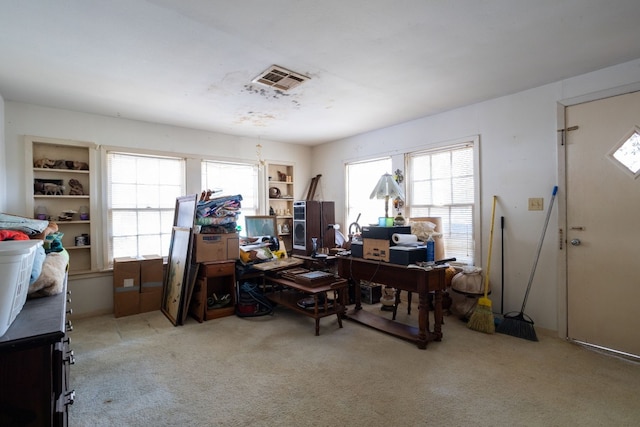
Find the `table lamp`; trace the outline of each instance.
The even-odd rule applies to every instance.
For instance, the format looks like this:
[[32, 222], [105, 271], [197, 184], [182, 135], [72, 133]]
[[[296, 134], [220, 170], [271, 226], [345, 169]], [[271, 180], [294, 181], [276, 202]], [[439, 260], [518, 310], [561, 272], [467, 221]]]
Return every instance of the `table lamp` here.
[[404, 199], [403, 191], [394, 179], [392, 175], [385, 173], [381, 177], [370, 195], [370, 199], [385, 199], [385, 218], [388, 218], [389, 200], [391, 198], [398, 198]]

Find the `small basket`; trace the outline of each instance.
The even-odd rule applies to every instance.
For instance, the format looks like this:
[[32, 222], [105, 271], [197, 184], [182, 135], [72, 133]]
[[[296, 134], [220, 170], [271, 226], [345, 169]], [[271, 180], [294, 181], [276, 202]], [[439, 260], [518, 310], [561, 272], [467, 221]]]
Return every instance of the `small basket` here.
[[0, 286], [0, 336], [4, 335], [22, 309], [27, 297], [30, 279], [37, 248], [43, 245], [43, 240], [26, 240], [22, 241], [0, 241], [0, 276], [2, 279]]

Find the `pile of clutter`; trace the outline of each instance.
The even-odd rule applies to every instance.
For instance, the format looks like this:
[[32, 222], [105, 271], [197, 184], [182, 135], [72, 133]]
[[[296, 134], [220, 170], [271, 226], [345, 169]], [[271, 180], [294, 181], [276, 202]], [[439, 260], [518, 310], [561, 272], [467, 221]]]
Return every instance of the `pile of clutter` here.
[[212, 190], [202, 191], [202, 193], [196, 207], [196, 225], [200, 226], [200, 232], [204, 234], [218, 234], [235, 233], [237, 228], [237, 218], [240, 214], [241, 203], [242, 199], [242, 195], [213, 197], [215, 194]]

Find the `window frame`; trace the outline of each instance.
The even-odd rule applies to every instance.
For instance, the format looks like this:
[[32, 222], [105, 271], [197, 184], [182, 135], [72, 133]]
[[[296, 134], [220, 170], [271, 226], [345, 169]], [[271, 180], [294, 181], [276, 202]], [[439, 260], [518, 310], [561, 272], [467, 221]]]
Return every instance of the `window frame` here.
[[[366, 159], [361, 159], [350, 161], [345, 161], [344, 166], [345, 205], [344, 214], [344, 220], [347, 225], [345, 231], [347, 234], [350, 232], [349, 227], [357, 220], [355, 216], [351, 222], [350, 215], [350, 206], [349, 199], [350, 195], [349, 188], [349, 166], [380, 161], [388, 161], [390, 170], [386, 170], [380, 173], [380, 175], [370, 182], [370, 188], [366, 188], [365, 191], [367, 198], [374, 188], [380, 177], [384, 173], [392, 173], [393, 165], [393, 159], [390, 154]], [[376, 224], [377, 222], [377, 218], [384, 215], [384, 202], [376, 200], [379, 204], [378, 215], [376, 215]], [[373, 219], [365, 224], [361, 218], [358, 222], [360, 227], [373, 223]], [[392, 212], [394, 217], [395, 215], [390, 201], [390, 216]]]
[[[411, 183], [413, 180], [414, 172], [410, 166], [412, 157], [444, 151], [447, 151], [466, 146], [471, 146], [473, 149], [473, 173], [474, 179], [473, 190], [472, 235], [472, 241], [473, 247], [471, 251], [472, 255], [470, 262], [474, 265], [478, 266], [482, 265], [482, 240], [481, 213], [482, 207], [480, 203], [480, 163], [479, 159], [480, 145], [480, 140], [478, 135], [470, 137], [430, 145], [421, 149], [405, 153], [405, 196], [406, 194], [405, 207], [406, 215], [410, 220], [413, 215], [411, 211], [415, 205], [412, 201], [414, 197], [411, 191]], [[446, 254], [447, 257], [451, 255]]]
[[[250, 167], [254, 169], [255, 177], [255, 192], [254, 196], [256, 203], [255, 208], [255, 212], [247, 214], [244, 210], [244, 207], [242, 208], [238, 223], [242, 226], [242, 230], [245, 230], [244, 217], [247, 215], [260, 215], [262, 214], [264, 202], [263, 203], [264, 196], [261, 191], [263, 187], [261, 178], [262, 172], [259, 162], [236, 160], [208, 157], [203, 157], [199, 159], [200, 169], [200, 182], [203, 189], [207, 186], [203, 179], [205, 173], [204, 168], [206, 163], [214, 163], [232, 165], [238, 165]], [[231, 196], [236, 194], [227, 194]], [[214, 194], [212, 197], [216, 197]]]
[[[101, 151], [103, 174], [104, 178], [102, 184], [102, 201], [104, 208], [103, 224], [104, 224], [102, 236], [102, 256], [104, 264], [108, 270], [113, 267], [113, 254], [111, 250], [113, 247], [112, 239], [113, 235], [113, 226], [110, 215], [112, 208], [109, 198], [111, 182], [110, 177], [109, 160], [110, 154], [117, 154], [142, 157], [174, 159], [183, 161], [184, 175], [183, 173], [182, 191], [183, 195], [189, 194], [188, 188], [189, 164], [189, 156], [179, 153], [169, 153], [157, 151], [132, 149], [127, 147], [103, 146]], [[171, 210], [175, 212], [175, 201], [173, 201]], [[165, 263], [167, 257], [164, 256]]]
[[220, 156], [197, 155], [179, 152], [170, 152], [158, 150], [152, 150], [118, 146], [102, 145], [100, 149], [99, 163], [100, 167], [98, 174], [101, 178], [98, 183], [101, 193], [99, 198], [101, 207], [98, 223], [102, 224], [101, 242], [94, 242], [99, 250], [96, 258], [101, 265], [101, 270], [109, 270], [113, 268], [113, 259], [110, 255], [109, 249], [112, 232], [112, 225], [109, 219], [109, 183], [108, 153], [115, 152], [127, 155], [173, 158], [179, 158], [185, 160], [184, 195], [195, 194], [200, 195], [203, 190], [202, 175], [202, 162], [207, 161], [225, 163], [253, 165], [258, 168], [257, 184], [258, 200], [258, 214], [264, 211], [265, 197], [263, 190], [264, 185], [262, 168], [258, 162], [249, 159], [231, 158]]

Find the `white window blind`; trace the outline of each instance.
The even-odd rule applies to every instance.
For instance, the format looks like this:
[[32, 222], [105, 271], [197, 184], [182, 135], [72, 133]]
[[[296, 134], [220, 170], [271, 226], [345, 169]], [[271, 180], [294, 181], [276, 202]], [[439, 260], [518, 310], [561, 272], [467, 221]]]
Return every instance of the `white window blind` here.
[[116, 152], [107, 152], [107, 199], [108, 245], [106, 265], [111, 265], [113, 258], [127, 256], [157, 255], [168, 256], [176, 199], [185, 194], [185, 159]]
[[346, 164], [347, 221], [346, 222], [347, 226], [357, 220], [360, 215], [358, 222], [361, 226], [378, 223], [378, 218], [385, 216], [384, 204], [384, 200], [371, 199], [369, 198], [380, 177], [385, 173], [391, 173], [392, 165], [391, 158], [385, 158]]
[[215, 193], [213, 197], [220, 196], [228, 196], [241, 195], [242, 197], [240, 214], [237, 219], [237, 224], [245, 230], [244, 217], [246, 216], [257, 215], [259, 211], [259, 192], [258, 167], [256, 164], [244, 163], [236, 163], [206, 160], [202, 162], [202, 184], [208, 189], [215, 191], [220, 190], [220, 193]]
[[440, 217], [442, 221], [442, 228], [445, 257], [456, 257], [458, 262], [474, 264], [474, 228], [475, 190], [474, 147], [472, 143], [468, 144], [408, 154], [408, 210], [410, 218], [427, 217]]

